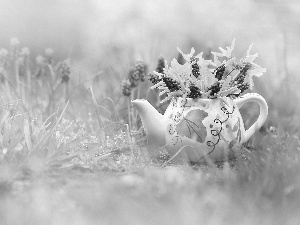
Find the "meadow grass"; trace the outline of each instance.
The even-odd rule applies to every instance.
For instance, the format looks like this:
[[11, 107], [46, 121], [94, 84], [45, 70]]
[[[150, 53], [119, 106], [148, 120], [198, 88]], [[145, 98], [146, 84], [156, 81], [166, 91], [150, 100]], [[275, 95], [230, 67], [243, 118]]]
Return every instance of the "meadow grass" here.
[[[17, 39], [12, 39], [9, 51], [1, 49], [1, 97], [0, 138], [1, 142], [0, 161], [0, 224], [239, 224], [296, 224], [299, 219], [300, 201], [299, 156], [300, 150], [297, 109], [281, 111], [273, 101], [269, 118], [264, 127], [246, 144], [238, 149], [234, 161], [208, 165], [204, 164], [190, 165], [171, 162], [163, 152], [156, 156], [147, 149], [145, 133], [137, 114], [130, 106], [130, 100], [138, 97], [147, 98], [163, 112], [164, 106], [157, 104], [157, 93], [149, 91], [150, 84], [145, 81], [134, 86], [130, 96], [122, 96], [121, 81], [134, 75], [127, 69], [128, 77], [112, 77], [111, 81], [101, 85], [101, 74], [93, 77], [88, 86], [81, 85], [75, 79], [79, 72], [70, 60], [55, 62], [52, 49], [48, 49], [34, 61], [30, 55], [29, 49], [22, 49]], [[110, 89], [117, 84], [120, 88], [109, 92], [112, 96], [102, 96], [97, 92], [99, 87]], [[255, 106], [242, 108], [242, 115], [250, 118], [255, 111]], [[244, 123], [248, 126], [252, 119], [246, 119]], [[136, 69], [136, 64], [132, 61], [132, 66]], [[282, 99], [288, 97], [281, 94]]]

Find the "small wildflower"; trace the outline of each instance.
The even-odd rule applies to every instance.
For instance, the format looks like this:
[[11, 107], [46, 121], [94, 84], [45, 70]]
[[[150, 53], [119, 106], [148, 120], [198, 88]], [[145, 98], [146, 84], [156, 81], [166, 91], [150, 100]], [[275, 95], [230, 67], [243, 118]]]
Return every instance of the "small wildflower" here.
[[62, 82], [66, 82], [66, 84], [69, 80], [69, 76], [71, 72], [70, 65], [69, 66], [69, 61], [67, 60], [65, 60], [60, 66], [59, 70], [62, 78]]
[[143, 81], [145, 80], [145, 76], [147, 68], [146, 65], [143, 60], [137, 60], [135, 64], [134, 70], [133, 68], [132, 71], [131, 70], [129, 76], [131, 77], [133, 82], [134, 82], [134, 88], [138, 83], [140, 81], [144, 82]]
[[222, 66], [217, 67], [214, 71], [215, 77], [219, 80], [221, 80], [222, 79], [226, 68], [224, 64], [220, 65]]
[[128, 78], [130, 82], [132, 88], [133, 88], [137, 86], [139, 81], [139, 75], [134, 69], [130, 69], [128, 74]]
[[251, 86], [247, 83], [243, 83], [236, 86], [238, 87], [236, 88], [240, 89], [240, 93], [242, 93], [246, 90], [250, 88], [248, 87]]
[[69, 80], [69, 76], [68, 75], [64, 75], [63, 74], [62, 79], [63, 84], [65, 82], [66, 84]]
[[200, 60], [194, 57], [191, 57], [190, 62], [192, 66], [192, 73], [197, 79], [200, 75], [200, 68], [198, 64], [198, 60]]
[[226, 50], [220, 47], [219, 49], [221, 50], [222, 54], [222, 56], [227, 57], [229, 59], [233, 57], [232, 53], [234, 49], [235, 45], [235, 39], [233, 39], [231, 46], [232, 47], [229, 47], [225, 48], [228, 50]]
[[211, 95], [208, 97], [215, 97], [217, 93], [221, 90], [221, 87], [220, 82], [216, 82], [216, 83], [212, 85], [209, 89], [210, 93], [209, 95]]
[[26, 47], [22, 48], [22, 49], [20, 54], [24, 56], [29, 56], [30, 55], [30, 51], [29, 48]]
[[154, 85], [160, 82], [161, 80], [162, 82], [162, 77], [164, 76], [165, 62], [165, 58], [164, 60], [163, 56], [160, 56], [158, 60], [157, 66], [155, 72], [156, 70], [156, 73], [152, 72], [151, 72], [146, 76], [150, 77], [148, 78]]
[[158, 83], [162, 80], [158, 75], [152, 72], [148, 74], [149, 78], [149, 79], [154, 85]]
[[48, 49], [45, 49], [45, 55], [49, 57], [51, 57], [52, 56], [54, 51], [50, 48], [46, 48]]
[[0, 51], [0, 58], [3, 58], [8, 56], [8, 50], [3, 48], [1, 48]]
[[243, 66], [242, 62], [234, 62], [231, 64], [234, 69], [236, 70], [240, 70], [244, 67]]
[[276, 135], [278, 134], [278, 131], [276, 127], [272, 126], [270, 126], [269, 131], [271, 134]]
[[165, 69], [165, 71], [166, 75], [179, 83], [186, 89], [188, 89], [188, 86], [192, 83], [196, 83], [197, 79], [197, 78], [192, 75], [191, 72], [191, 67], [190, 63], [186, 63], [183, 65], [179, 64], [176, 59], [175, 59], [171, 61], [171, 67]]
[[241, 91], [241, 93], [250, 87], [249, 83], [246, 83], [244, 84], [246, 76], [247, 76], [247, 71], [251, 68], [251, 64], [249, 63], [243, 63], [242, 66], [243, 67], [239, 66], [240, 70], [239, 72], [233, 80], [232, 79], [231, 86], [232, 86], [236, 85]]
[[245, 64], [244, 62], [244, 64], [240, 71], [241, 74], [246, 75], [247, 71], [251, 68], [251, 63], [246, 62]]
[[45, 58], [43, 56], [39, 55], [36, 57], [36, 61], [39, 66], [43, 65], [45, 61]]
[[192, 48], [190, 53], [189, 54], [185, 54], [178, 48], [176, 49], [179, 51], [185, 61], [186, 60], [188, 62], [192, 60], [190, 59], [192, 59], [195, 52], [195, 50], [196, 49]]
[[171, 92], [177, 91], [180, 90], [180, 86], [178, 82], [175, 80], [171, 78], [167, 77], [163, 77], [162, 79], [163, 81], [166, 85], [170, 91]]
[[190, 92], [187, 97], [189, 98], [198, 99], [196, 98], [201, 98], [201, 92], [199, 88], [197, 86], [191, 85], [190, 88]]
[[254, 76], [260, 77], [261, 76], [266, 72], [266, 69], [261, 67], [253, 62], [254, 59], [258, 57], [258, 54], [250, 55], [250, 51], [252, 47], [252, 45], [251, 44], [248, 50], [247, 49], [246, 58], [241, 60], [245, 62], [246, 63], [248, 63], [252, 66], [248, 69], [247, 73], [246, 82], [249, 83], [249, 88], [252, 89], [254, 85], [252, 78]]
[[131, 83], [129, 79], [124, 79], [121, 83], [122, 90], [122, 94], [125, 96], [130, 96], [131, 94], [131, 90], [132, 88]]
[[53, 59], [52, 58], [53, 52], [54, 52], [51, 48], [47, 48], [46, 50], [45, 48], [46, 61], [48, 64], [52, 64]]
[[138, 60], [136, 61], [135, 70], [137, 74], [138, 72], [139, 78], [142, 81], [144, 81], [144, 79], [146, 71], [146, 65], [143, 60]]
[[14, 46], [18, 46], [20, 43], [19, 39], [15, 37], [14, 37], [10, 39], [10, 45], [16, 47]]
[[160, 56], [158, 60], [157, 69], [156, 67], [156, 72], [163, 74], [164, 72], [165, 64], [165, 60], [163, 56]]
[[226, 63], [226, 61], [225, 59], [222, 63], [219, 59], [220, 56], [220, 58], [224, 58], [224, 57], [228, 59], [228, 60], [233, 59], [233, 55], [232, 52], [235, 46], [235, 38], [232, 43], [231, 47], [227, 47], [226, 50], [220, 47], [221, 53], [213, 52], [212, 53], [214, 57], [214, 62], [211, 64], [217, 67], [225, 63]]
[[131, 84], [132, 89], [133, 88], [137, 87], [139, 82], [141, 81], [142, 83], [145, 79], [145, 76], [147, 71], [147, 67], [143, 60], [137, 60], [134, 67], [130, 69], [128, 74], [128, 78]]

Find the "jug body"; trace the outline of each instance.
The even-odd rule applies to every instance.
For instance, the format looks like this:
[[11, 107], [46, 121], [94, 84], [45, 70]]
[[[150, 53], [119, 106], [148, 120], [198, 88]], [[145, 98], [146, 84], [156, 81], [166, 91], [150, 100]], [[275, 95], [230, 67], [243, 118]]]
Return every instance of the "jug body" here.
[[[223, 97], [211, 99], [203, 98], [194, 99], [190, 98], [178, 97], [172, 99], [163, 116], [146, 100], [134, 100], [132, 103], [139, 113], [148, 138], [148, 147], [155, 151], [163, 147], [168, 151], [172, 158], [191, 162], [214, 161], [222, 161], [227, 160], [234, 156], [234, 147], [247, 142], [253, 134], [263, 126], [268, 114], [268, 107], [266, 102], [263, 97], [255, 93], [251, 94], [246, 94], [239, 98]], [[259, 106], [260, 110], [258, 118], [250, 128], [246, 130], [239, 110], [246, 102], [256, 102]]]
[[166, 140], [168, 144], [167, 148], [170, 154], [173, 155], [177, 154], [177, 157], [185, 158], [192, 162], [200, 161], [204, 161], [208, 159], [215, 161], [222, 161], [227, 160], [233, 156], [232, 146], [242, 141], [245, 130], [243, 121], [238, 107], [233, 100], [229, 98], [203, 99], [195, 99], [178, 97], [172, 100], [164, 115], [169, 119], [166, 134]]

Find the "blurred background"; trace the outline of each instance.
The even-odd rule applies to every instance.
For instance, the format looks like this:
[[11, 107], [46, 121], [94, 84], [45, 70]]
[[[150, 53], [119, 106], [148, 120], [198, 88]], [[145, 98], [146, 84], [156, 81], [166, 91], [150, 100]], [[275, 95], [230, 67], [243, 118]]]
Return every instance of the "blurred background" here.
[[71, 58], [73, 67], [78, 69], [80, 75], [88, 78], [101, 71], [101, 83], [98, 89], [98, 94], [116, 96], [120, 94], [120, 88], [119, 81], [127, 75], [130, 65], [137, 59], [142, 58], [149, 66], [150, 71], [155, 69], [158, 57], [162, 55], [169, 61], [178, 56], [177, 47], [185, 52], [189, 52], [191, 47], [195, 47], [197, 53], [203, 51], [209, 59], [211, 51], [218, 51], [218, 46], [226, 47], [236, 38], [235, 55], [240, 58], [245, 53], [250, 44], [254, 44], [252, 52], [259, 52], [259, 57], [256, 61], [260, 66], [267, 68], [267, 72], [263, 77], [255, 80], [255, 90], [267, 99], [274, 116], [283, 115], [288, 117], [297, 115], [300, 79], [298, 73], [300, 66], [299, 62], [300, 56], [300, 2], [296, 0], [283, 1], [275, 0], [231, 0], [227, 1], [215, 0], [208, 1], [198, 0], [175, 1], [171, 0], [154, 0], [150, 1], [142, 0], [91, 0], [87, 1], [77, 0], [0, 0], [0, 47], [9, 48], [9, 42], [12, 37], [18, 37], [22, 46], [30, 48], [33, 61], [38, 54], [43, 54], [44, 50], [49, 47], [54, 50], [54, 56], [58, 59]]
[[[206, 224], [244, 224], [299, 224], [300, 191], [299, 166], [299, 139], [293, 135], [300, 137], [300, 112], [299, 107], [300, 87], [300, 0], [292, 0], [108, 0], [0, 0], [0, 100], [2, 108], [0, 125], [0, 224], [99, 224], [99, 220], [110, 224], [197, 224], [201, 221]], [[162, 55], [169, 62], [178, 56], [177, 46], [186, 54], [193, 46], [197, 53], [203, 52], [206, 59], [211, 59], [210, 51], [219, 51], [219, 47], [229, 47], [235, 37], [236, 41], [234, 53], [237, 58], [243, 57], [249, 46], [253, 43], [252, 53], [258, 53], [259, 57], [253, 61], [268, 71], [260, 78], [254, 77], [254, 92], [261, 94], [266, 100], [269, 106], [268, 120], [263, 128], [253, 136], [253, 148], [243, 148], [233, 169], [227, 162], [222, 166], [195, 169], [171, 167], [169, 171], [143, 164], [144, 147], [139, 148], [139, 137], [127, 135], [129, 130], [116, 133], [116, 128], [121, 131], [119, 124], [130, 124], [131, 117], [137, 120], [134, 110], [130, 111], [130, 97], [122, 95], [121, 82], [126, 77], [137, 59], [142, 59], [148, 66], [149, 71], [156, 70], [158, 58]], [[20, 40], [19, 48], [28, 47], [31, 51], [23, 53], [25, 67], [19, 71], [17, 61], [12, 57], [8, 74], [17, 74], [11, 80], [16, 81], [20, 71], [21, 87], [1, 80], [1, 60], [2, 48], [13, 50], [11, 40], [15, 36]], [[29, 126], [30, 118], [20, 106], [20, 113], [13, 88], [19, 88], [20, 96], [31, 96], [27, 106], [43, 106], [45, 110], [38, 110]], [[257, 105], [249, 103], [241, 109], [246, 128], [255, 121], [259, 110]], [[68, 63], [61, 64], [68, 79], [57, 69], [57, 89], [50, 69], [66, 59]], [[46, 56], [48, 47], [54, 50], [53, 57], [46, 63], [36, 62], [39, 55]], [[143, 99], [152, 83], [146, 80], [137, 89]], [[16, 104], [6, 104], [1, 94], [15, 97], [7, 99]], [[135, 159], [135, 149], [140, 155]], [[42, 71], [46, 64], [48, 70]], [[36, 86], [30, 86], [32, 80]], [[103, 133], [104, 124], [107, 132]]]

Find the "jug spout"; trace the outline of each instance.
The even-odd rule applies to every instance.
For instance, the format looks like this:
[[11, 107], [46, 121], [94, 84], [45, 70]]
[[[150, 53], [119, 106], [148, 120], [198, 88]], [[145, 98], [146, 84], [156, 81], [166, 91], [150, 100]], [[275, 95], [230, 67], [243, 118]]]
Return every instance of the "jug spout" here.
[[140, 115], [141, 119], [147, 135], [148, 139], [148, 145], [152, 146], [156, 146], [160, 147], [165, 145], [166, 143], [165, 139], [165, 135], [167, 127], [167, 122], [164, 116], [157, 111], [147, 100], [141, 99], [137, 99], [132, 101], [133, 105]]

